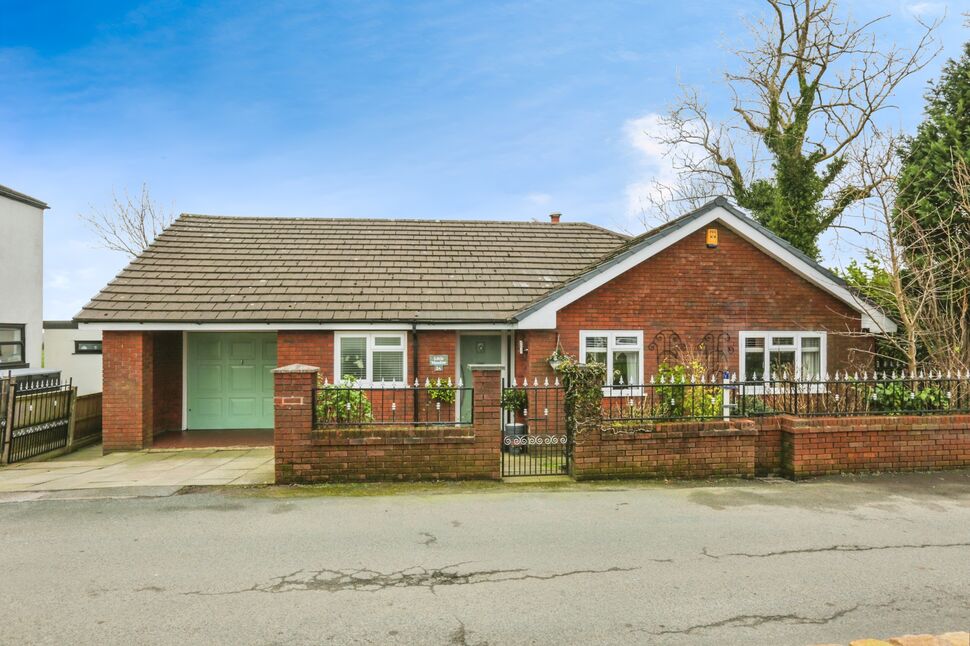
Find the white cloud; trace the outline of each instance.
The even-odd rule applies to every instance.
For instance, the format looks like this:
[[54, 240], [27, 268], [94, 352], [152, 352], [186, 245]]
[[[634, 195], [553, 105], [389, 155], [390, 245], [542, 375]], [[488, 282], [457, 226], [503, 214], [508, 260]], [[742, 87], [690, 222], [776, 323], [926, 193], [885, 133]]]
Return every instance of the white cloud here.
[[662, 196], [658, 185], [672, 185], [676, 183], [677, 175], [670, 156], [666, 155], [669, 149], [656, 138], [664, 132], [661, 114], [649, 113], [637, 118], [626, 121], [624, 125], [624, 132], [627, 143], [638, 152], [638, 174], [640, 178], [628, 184], [626, 188], [627, 206], [627, 217], [632, 220], [637, 220], [650, 211], [650, 199]]
[[531, 203], [542, 206], [547, 204], [551, 202], [552, 198], [550, 194], [538, 192], [534, 192], [527, 195], [526, 198]]
[[905, 5], [906, 11], [917, 17], [930, 17], [943, 15], [947, 9], [946, 3], [940, 2], [933, 2], [925, 1], [912, 3]]

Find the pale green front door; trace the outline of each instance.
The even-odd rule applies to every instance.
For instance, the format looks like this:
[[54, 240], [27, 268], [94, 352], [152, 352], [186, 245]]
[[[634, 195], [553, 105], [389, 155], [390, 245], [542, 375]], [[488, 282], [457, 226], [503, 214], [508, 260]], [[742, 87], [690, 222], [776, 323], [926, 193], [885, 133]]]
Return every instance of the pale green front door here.
[[[502, 363], [502, 350], [501, 336], [497, 334], [493, 335], [483, 335], [461, 334], [459, 342], [459, 348], [461, 367], [461, 376], [464, 387], [473, 387], [470, 365], [487, 364], [496, 365]], [[467, 421], [471, 419], [471, 412], [472, 400], [468, 397], [463, 397], [461, 403], [461, 412], [462, 420]]]
[[187, 357], [187, 429], [268, 429], [274, 426], [273, 392], [274, 384], [272, 371], [276, 366], [276, 333], [189, 333]]

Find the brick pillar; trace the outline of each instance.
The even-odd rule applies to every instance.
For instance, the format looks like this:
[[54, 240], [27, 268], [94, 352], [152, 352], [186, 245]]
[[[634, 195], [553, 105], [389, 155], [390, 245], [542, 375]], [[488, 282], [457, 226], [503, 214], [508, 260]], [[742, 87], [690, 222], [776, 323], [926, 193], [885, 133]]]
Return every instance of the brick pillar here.
[[475, 438], [476, 461], [480, 459], [488, 478], [501, 479], [501, 444], [502, 440], [501, 421], [501, 366], [476, 368], [472, 369], [473, 403], [473, 427]]
[[153, 402], [153, 377], [154, 369], [153, 336], [151, 332], [105, 331], [103, 337], [103, 447], [105, 453], [121, 450], [138, 450], [151, 446], [153, 434], [154, 407]]
[[301, 476], [312, 469], [312, 425], [313, 389], [316, 384], [319, 368], [301, 364], [291, 364], [274, 370], [274, 404], [275, 416], [274, 435], [275, 457], [275, 475], [277, 484], [288, 484], [305, 481]]

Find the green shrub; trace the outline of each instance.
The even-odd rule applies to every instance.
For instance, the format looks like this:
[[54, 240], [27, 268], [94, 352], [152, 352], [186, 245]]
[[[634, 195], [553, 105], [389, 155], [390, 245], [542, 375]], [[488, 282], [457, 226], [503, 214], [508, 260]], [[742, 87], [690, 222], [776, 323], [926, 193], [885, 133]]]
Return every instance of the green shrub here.
[[924, 388], [917, 388], [901, 382], [887, 382], [877, 384], [870, 395], [870, 407], [872, 411], [889, 413], [935, 411], [944, 411], [949, 408], [950, 398], [944, 390], [937, 386], [928, 386]]
[[502, 390], [501, 401], [501, 406], [506, 411], [514, 413], [520, 413], [526, 409], [528, 405], [527, 391], [525, 389], [513, 388], [506, 388]]
[[360, 424], [374, 421], [372, 405], [364, 392], [356, 388], [356, 377], [345, 377], [341, 382], [324, 386], [322, 380], [318, 378], [318, 386], [315, 407], [317, 423], [334, 424]]
[[654, 401], [652, 416], [659, 418], [711, 418], [720, 417], [723, 413], [722, 388], [716, 385], [707, 385], [700, 382], [705, 373], [704, 368], [697, 361], [687, 365], [677, 365], [661, 364], [658, 369], [659, 382], [652, 386]]
[[429, 400], [446, 404], [454, 404], [456, 397], [456, 387], [452, 386], [450, 383], [439, 378], [435, 381], [430, 382], [427, 391]]

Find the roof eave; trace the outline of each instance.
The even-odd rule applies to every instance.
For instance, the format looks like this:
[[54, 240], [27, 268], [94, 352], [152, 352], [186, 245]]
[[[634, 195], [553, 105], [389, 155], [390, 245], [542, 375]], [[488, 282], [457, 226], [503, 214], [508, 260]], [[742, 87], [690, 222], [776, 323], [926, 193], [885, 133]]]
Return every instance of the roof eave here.
[[50, 208], [46, 203], [38, 199], [15, 190], [4, 185], [0, 185], [0, 196], [43, 210], [46, 210]]

